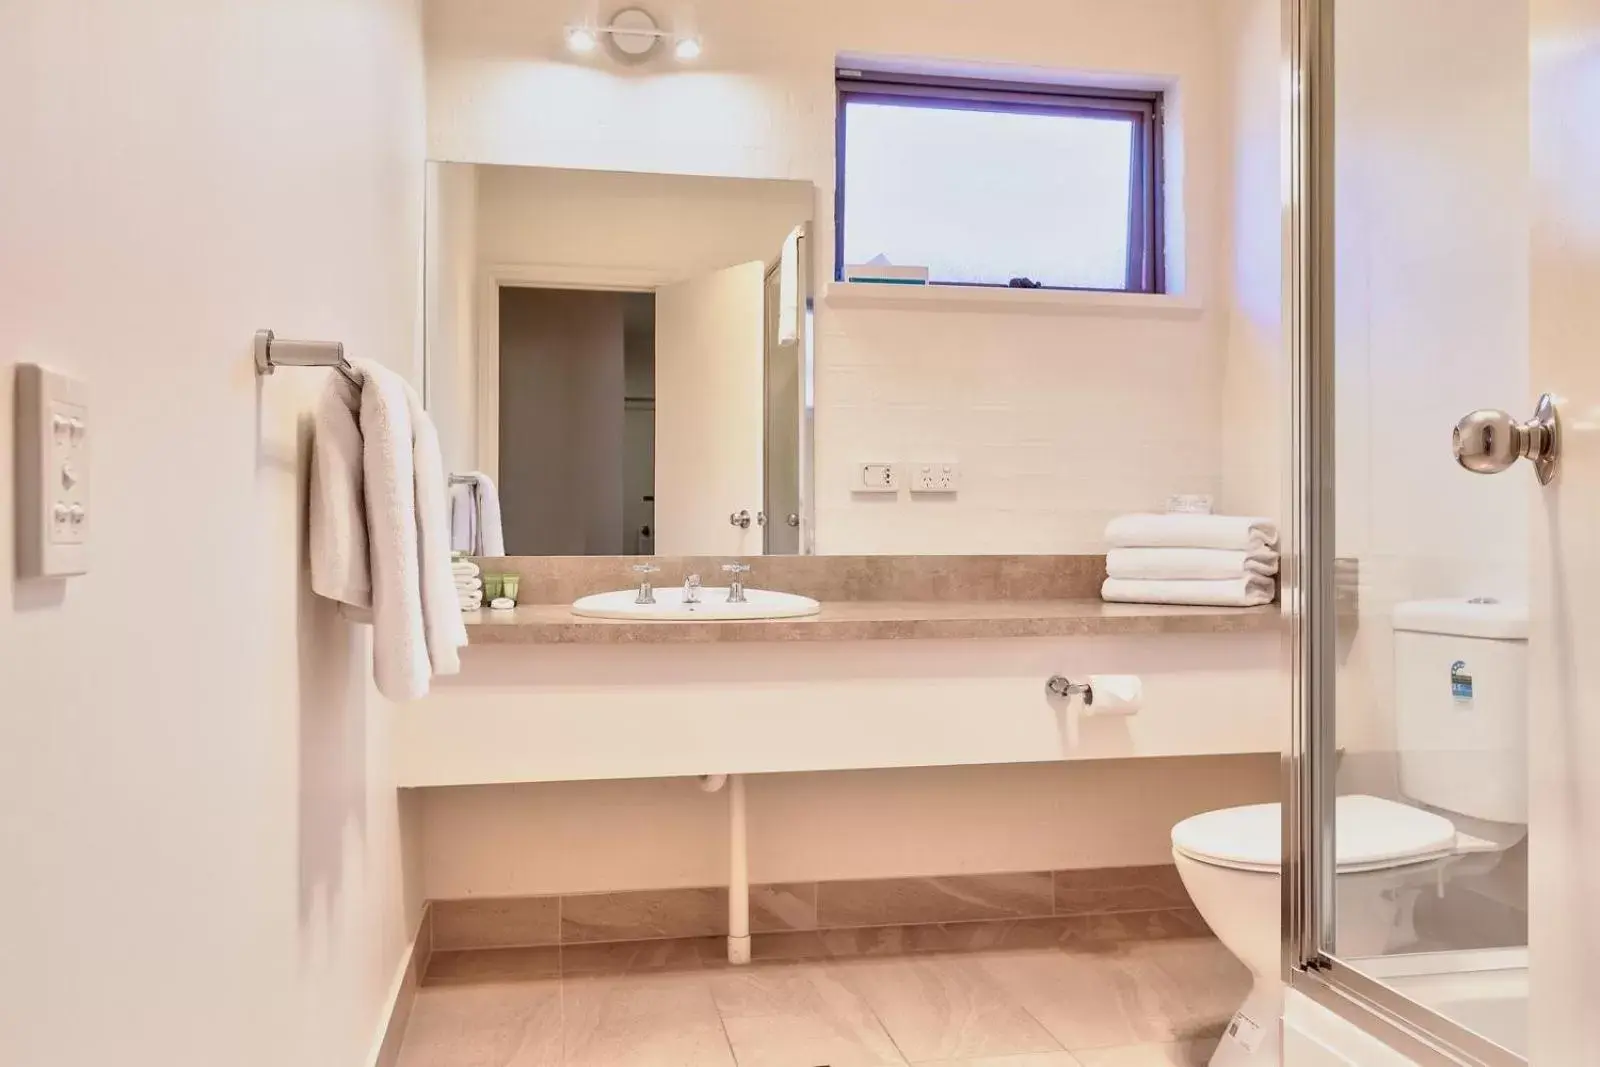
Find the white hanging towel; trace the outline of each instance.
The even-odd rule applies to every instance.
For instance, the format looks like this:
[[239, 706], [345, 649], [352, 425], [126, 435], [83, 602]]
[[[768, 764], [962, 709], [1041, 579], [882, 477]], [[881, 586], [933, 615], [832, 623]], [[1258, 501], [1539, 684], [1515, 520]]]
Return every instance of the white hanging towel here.
[[1168, 513], [1127, 515], [1111, 520], [1104, 536], [1111, 547], [1203, 548], [1251, 552], [1275, 546], [1278, 538], [1277, 525], [1267, 518], [1196, 514]]
[[779, 272], [778, 344], [791, 345], [797, 342], [799, 335], [800, 305], [800, 264], [799, 243], [804, 231], [804, 227], [795, 227], [785, 239], [780, 257]]
[[1258, 575], [1269, 576], [1278, 573], [1279, 561], [1277, 552], [1269, 547], [1251, 551], [1178, 548], [1116, 548], [1107, 553], [1107, 575], [1112, 578], [1167, 580], [1223, 580]]
[[1108, 602], [1229, 607], [1249, 607], [1270, 604], [1273, 598], [1275, 582], [1264, 575], [1229, 580], [1163, 581], [1107, 578], [1102, 587], [1102, 599]]
[[466, 480], [451, 485], [451, 542], [454, 550], [484, 557], [497, 557], [505, 555], [501, 506], [497, 488], [489, 475], [474, 471], [464, 476]]
[[352, 362], [357, 386], [338, 374], [331, 375], [315, 410], [310, 493], [310, 546], [313, 592], [343, 604], [348, 615], [373, 623], [374, 674], [379, 690], [392, 700], [412, 700], [426, 694], [431, 677], [459, 672], [459, 649], [468, 642], [455, 594], [449, 547], [449, 517], [437, 433], [414, 391], [398, 375], [367, 361]]

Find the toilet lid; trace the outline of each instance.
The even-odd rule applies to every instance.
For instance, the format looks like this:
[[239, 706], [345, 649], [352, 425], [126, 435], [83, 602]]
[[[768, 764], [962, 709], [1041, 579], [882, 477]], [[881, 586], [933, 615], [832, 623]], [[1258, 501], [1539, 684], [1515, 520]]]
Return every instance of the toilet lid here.
[[[1456, 828], [1448, 819], [1410, 806], [1370, 796], [1356, 795], [1337, 797], [1335, 814], [1337, 865], [1340, 872], [1381, 869], [1419, 862], [1454, 852], [1457, 838]], [[1271, 803], [1205, 812], [1178, 823], [1171, 832], [1174, 848], [1188, 857], [1215, 865], [1250, 870], [1277, 871], [1281, 864], [1281, 804]]]

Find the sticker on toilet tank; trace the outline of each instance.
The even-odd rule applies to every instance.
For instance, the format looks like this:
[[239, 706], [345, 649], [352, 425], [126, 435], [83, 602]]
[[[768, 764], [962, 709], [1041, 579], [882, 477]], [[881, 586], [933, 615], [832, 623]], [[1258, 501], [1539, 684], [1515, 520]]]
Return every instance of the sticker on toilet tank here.
[[1473, 702], [1473, 682], [1472, 675], [1468, 672], [1466, 662], [1459, 660], [1451, 663], [1450, 680], [1452, 698], [1455, 702], [1464, 704]]
[[1264, 1029], [1241, 1011], [1234, 1015], [1225, 1033], [1225, 1039], [1235, 1042], [1242, 1046], [1246, 1052], [1253, 1053], [1261, 1046], [1264, 1035]]

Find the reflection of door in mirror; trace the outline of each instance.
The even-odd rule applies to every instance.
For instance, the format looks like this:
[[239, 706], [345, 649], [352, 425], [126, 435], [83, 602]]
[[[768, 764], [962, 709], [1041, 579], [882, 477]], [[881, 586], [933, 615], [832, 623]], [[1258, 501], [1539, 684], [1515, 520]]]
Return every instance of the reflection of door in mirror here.
[[763, 474], [764, 264], [754, 260], [660, 289], [656, 301], [656, 415], [657, 552], [666, 555], [750, 555], [762, 552], [762, 529], [756, 520], [761, 506]]

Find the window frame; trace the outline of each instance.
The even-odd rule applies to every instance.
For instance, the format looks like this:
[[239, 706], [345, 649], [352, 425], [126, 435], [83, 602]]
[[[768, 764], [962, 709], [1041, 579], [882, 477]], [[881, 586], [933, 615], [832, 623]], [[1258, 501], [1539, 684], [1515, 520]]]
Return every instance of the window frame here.
[[[1124, 286], [1114, 289], [1068, 286], [1043, 286], [1051, 290], [1159, 294], [1166, 293], [1164, 185], [1164, 91], [1098, 88], [1071, 85], [912, 74], [840, 66], [836, 68], [835, 281], [845, 278], [844, 242], [847, 209], [846, 160], [847, 111], [852, 102], [998, 113], [1058, 115], [1094, 118], [1113, 113], [1133, 123], [1132, 158], [1130, 170], [1128, 259]], [[1007, 288], [1003, 283], [940, 281], [930, 278], [930, 284], [984, 288]]]

